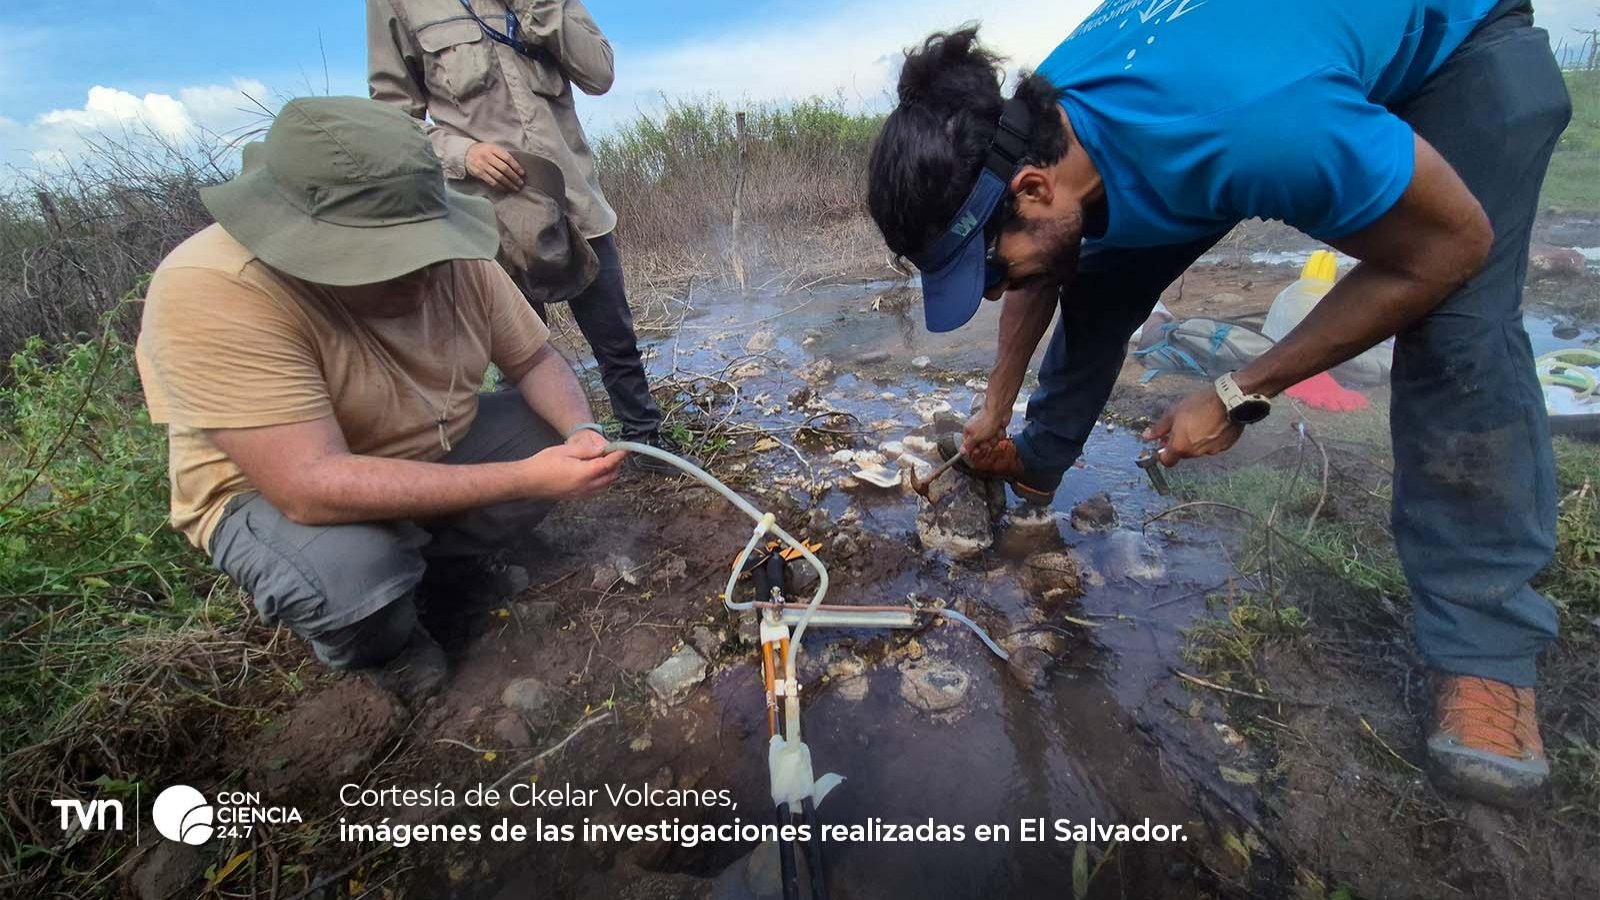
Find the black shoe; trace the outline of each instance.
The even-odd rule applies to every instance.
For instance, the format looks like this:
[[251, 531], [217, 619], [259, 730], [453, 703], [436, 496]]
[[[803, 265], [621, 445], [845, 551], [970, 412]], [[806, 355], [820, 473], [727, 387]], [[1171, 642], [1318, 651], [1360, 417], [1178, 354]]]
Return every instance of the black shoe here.
[[440, 691], [448, 675], [448, 660], [442, 648], [420, 624], [414, 629], [407, 645], [399, 654], [383, 665], [361, 670], [374, 684], [396, 696], [409, 708], [414, 709]]
[[[625, 464], [628, 469], [637, 472], [669, 477], [684, 474], [683, 470], [664, 460], [641, 453], [630, 453]], [[692, 455], [680, 444], [666, 435], [657, 433], [648, 437], [637, 439], [637, 443], [643, 443], [670, 453], [696, 466], [701, 466], [701, 461]]]
[[418, 589], [422, 605], [435, 612], [451, 610], [460, 611], [482, 610], [504, 605], [528, 589], [531, 583], [530, 575], [524, 567], [506, 563], [495, 555], [491, 556], [430, 561]]

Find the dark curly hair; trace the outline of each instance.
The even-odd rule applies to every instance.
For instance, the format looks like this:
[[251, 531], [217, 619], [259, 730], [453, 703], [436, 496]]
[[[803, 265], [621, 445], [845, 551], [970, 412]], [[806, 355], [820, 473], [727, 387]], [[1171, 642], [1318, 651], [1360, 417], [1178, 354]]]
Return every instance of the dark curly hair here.
[[[898, 106], [889, 114], [870, 151], [867, 206], [891, 251], [902, 256], [924, 250], [945, 228], [974, 186], [1004, 106], [1001, 88], [1003, 59], [979, 44], [976, 24], [953, 31], [933, 33], [919, 47], [908, 51], [898, 80]], [[1034, 123], [1026, 162], [1045, 166], [1060, 160], [1067, 151], [1066, 134], [1056, 109], [1061, 92], [1041, 76], [1023, 72], [1015, 92], [1033, 113]]]

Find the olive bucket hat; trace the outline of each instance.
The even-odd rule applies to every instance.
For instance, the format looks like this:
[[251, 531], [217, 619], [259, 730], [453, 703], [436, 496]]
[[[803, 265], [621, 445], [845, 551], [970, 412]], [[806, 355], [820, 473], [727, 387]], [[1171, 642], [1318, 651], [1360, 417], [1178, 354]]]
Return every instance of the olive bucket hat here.
[[377, 101], [347, 96], [293, 99], [284, 105], [261, 141], [246, 146], [241, 173], [228, 182], [201, 190], [201, 200], [223, 228], [263, 262], [288, 274], [313, 283], [342, 286], [386, 281], [438, 262], [453, 259], [494, 259], [499, 245], [494, 206], [488, 201], [447, 189], [438, 157], [414, 120], [402, 111]]

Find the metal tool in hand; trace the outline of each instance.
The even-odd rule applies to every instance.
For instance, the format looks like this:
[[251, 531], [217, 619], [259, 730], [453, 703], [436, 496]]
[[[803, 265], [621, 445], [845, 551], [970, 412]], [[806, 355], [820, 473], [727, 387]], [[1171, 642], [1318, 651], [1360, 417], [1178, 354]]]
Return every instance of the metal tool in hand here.
[[914, 469], [908, 472], [912, 488], [918, 494], [927, 499], [930, 485], [948, 470], [967, 457], [965, 450], [961, 450], [934, 469], [927, 479], [919, 479]]
[[1165, 476], [1162, 465], [1159, 459], [1159, 450], [1154, 451], [1146, 450], [1140, 454], [1136, 460], [1136, 465], [1145, 471], [1153, 487], [1159, 494], [1164, 496], [1170, 494], [1170, 486]]

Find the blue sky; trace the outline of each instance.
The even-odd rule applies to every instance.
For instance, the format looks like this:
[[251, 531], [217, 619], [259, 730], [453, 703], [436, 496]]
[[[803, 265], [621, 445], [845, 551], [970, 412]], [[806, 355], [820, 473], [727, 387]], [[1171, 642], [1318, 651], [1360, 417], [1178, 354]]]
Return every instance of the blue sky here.
[[[306, 93], [365, 94], [364, 4], [359, 0], [4, 0], [0, 7], [0, 166], [23, 168], [70, 159], [88, 133], [151, 121], [175, 136], [236, 130], [258, 119], [244, 92], [274, 107], [286, 97]], [[1021, 65], [1037, 63], [1096, 3], [1092, 0], [1023, 3], [992, 0], [695, 0], [686, 2], [589, 0], [588, 7], [617, 49], [618, 81], [609, 96], [580, 99], [580, 110], [590, 131], [604, 132], [618, 122], [660, 105], [661, 98], [716, 94], [731, 100], [782, 100], [826, 93], [857, 105], [882, 104], [893, 79], [900, 49], [934, 29], [980, 19], [988, 41]], [[1572, 40], [1574, 24], [1600, 25], [1600, 0], [1539, 0], [1539, 18], [1557, 40]]]

